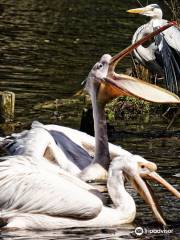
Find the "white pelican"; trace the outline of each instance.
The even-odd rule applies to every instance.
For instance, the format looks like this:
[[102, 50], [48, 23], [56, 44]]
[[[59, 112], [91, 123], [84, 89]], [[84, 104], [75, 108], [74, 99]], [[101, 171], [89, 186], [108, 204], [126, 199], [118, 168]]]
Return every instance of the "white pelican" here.
[[126, 190], [124, 186], [124, 179], [127, 178], [144, 199], [150, 206], [158, 221], [165, 225], [166, 224], [156, 203], [154, 197], [152, 190], [144, 179], [151, 179], [162, 184], [177, 197], [180, 198], [180, 193], [169, 184], [156, 173], [156, 165], [138, 156], [134, 156], [122, 159], [118, 157], [113, 159], [109, 168], [107, 184], [109, 194], [113, 202], [114, 207], [108, 207], [104, 206], [100, 198], [95, 195], [92, 187], [79, 179], [68, 174], [61, 169], [57, 169], [53, 164], [42, 159], [34, 160], [34, 157], [19, 155], [14, 156], [0, 157], [0, 195], [1, 219], [5, 228], [11, 228], [35, 230], [48, 230], [75, 227], [103, 227], [118, 226], [124, 223], [129, 223], [134, 220], [136, 213], [136, 208], [134, 200]]
[[[34, 121], [31, 126], [31, 130], [26, 130], [20, 133], [14, 133], [10, 136], [5, 137], [0, 139], [0, 146], [10, 155], [23, 155], [35, 157], [36, 159], [44, 157], [58, 166], [76, 176], [80, 174], [82, 170], [86, 167], [92, 162], [95, 155], [95, 138], [83, 132], [70, 128], [53, 124], [45, 125], [39, 122]], [[132, 154], [130, 153], [119, 146], [109, 143], [110, 158], [111, 160], [115, 157], [120, 156], [123, 158]]]
[[[92, 144], [87, 144], [87, 143], [83, 134], [71, 129], [50, 125], [44, 128], [50, 132], [54, 139], [59, 145], [61, 153], [59, 155], [57, 147], [52, 148], [55, 144], [42, 144], [41, 155], [45, 148], [45, 146], [48, 146], [52, 154], [57, 152], [56, 156], [60, 159], [55, 161], [61, 163], [67, 171], [69, 168], [71, 173], [81, 170], [79, 175], [83, 180], [106, 179], [110, 161], [114, 156], [114, 150], [116, 157], [120, 149], [119, 156], [123, 156], [127, 154], [127, 152], [118, 147], [112, 146], [111, 155], [109, 155], [108, 142], [106, 128], [106, 120], [104, 110], [105, 105], [113, 98], [118, 96], [127, 95], [137, 96], [150, 101], [158, 102], [180, 103], [179, 97], [168, 91], [143, 81], [123, 74], [118, 74], [114, 72], [114, 69], [119, 60], [120, 60], [132, 51], [135, 47], [139, 46], [143, 42], [156, 34], [166, 28], [172, 26], [170, 22], [168, 25], [145, 37], [136, 43], [127, 48], [113, 57], [107, 54], [102, 56], [99, 62], [96, 63], [88, 75], [86, 82], [86, 89], [90, 94], [93, 107], [93, 111], [95, 134], [95, 147], [93, 144], [93, 149], [95, 148], [94, 159], [92, 161], [91, 157], [80, 148], [78, 146], [81, 145], [85, 150], [89, 149], [92, 150]], [[68, 142], [72, 148], [72, 142], [78, 143], [76, 147], [73, 151], [66, 147], [68, 144], [63, 148], [63, 141], [68, 141]], [[49, 141], [53, 143], [53, 139], [45, 141], [45, 137], [42, 137], [45, 143]], [[63, 136], [62, 131], [65, 135], [69, 132], [68, 139]], [[30, 132], [30, 140], [36, 142], [41, 142], [38, 140], [32, 140]], [[29, 152], [28, 144], [25, 143], [28, 149], [23, 151]], [[21, 146], [17, 152], [23, 154], [20, 150], [22, 147]], [[70, 160], [67, 165], [66, 159]], [[92, 143], [92, 138], [89, 137], [90, 141]], [[31, 149], [34, 149], [33, 144]], [[61, 134], [57, 135], [59, 131]], [[80, 136], [81, 140], [78, 140]], [[27, 143], [29, 143], [28, 139]], [[70, 140], [72, 140], [70, 144]]]
[[[147, 47], [140, 46], [134, 50], [134, 54], [138, 61], [148, 68], [154, 73], [157, 73], [165, 76], [166, 85], [169, 90], [173, 92], [178, 93], [178, 89], [180, 82], [180, 40], [179, 42], [180, 36], [180, 29], [175, 26], [173, 26], [162, 33], [154, 37], [154, 41]], [[156, 4], [151, 4], [145, 7], [127, 10], [129, 11], [126, 12], [144, 15], [150, 17], [150, 21], [147, 23], [139, 27], [136, 31], [133, 36], [132, 42], [134, 43], [140, 39], [145, 35], [149, 33], [154, 31], [154, 29], [161, 27], [166, 24], [167, 24], [167, 20], [162, 19], [163, 15], [161, 8]]]
[[[86, 86], [91, 95], [93, 106], [95, 105], [94, 112], [96, 136], [95, 158], [92, 164], [84, 170], [89, 171], [95, 170], [98, 175], [100, 170], [105, 168], [109, 168], [108, 182], [108, 189], [115, 208], [108, 208], [104, 206], [102, 201], [98, 196], [97, 190], [82, 181], [78, 178], [57, 167], [53, 162], [47, 161], [41, 156], [43, 147], [38, 150], [37, 156], [29, 149], [24, 148], [20, 146], [14, 149], [25, 155], [8, 156], [0, 158], [0, 197], [1, 217], [6, 228], [37, 229], [57, 229], [67, 227], [90, 227], [115, 226], [133, 221], [135, 214], [135, 204], [132, 198], [126, 191], [124, 187], [124, 175], [128, 180], [133, 182], [133, 186], [139, 191], [142, 196], [150, 205], [158, 221], [164, 224], [165, 223], [154, 201], [151, 188], [140, 177], [154, 179], [160, 182], [174, 194], [179, 198], [179, 193], [170, 185], [164, 180], [154, 173], [156, 169], [156, 165], [147, 161], [140, 157], [132, 155], [121, 157], [113, 158], [110, 168], [109, 167], [109, 158], [108, 145], [105, 127], [105, 121], [103, 109], [107, 101], [116, 96], [124, 94], [135, 95], [142, 97], [149, 100], [161, 102], [180, 102], [177, 96], [162, 89], [125, 75], [116, 75], [113, 70], [119, 59], [129, 52], [136, 44], [125, 50], [111, 59], [111, 55], [104, 55], [98, 63], [93, 68], [88, 77]], [[45, 152], [46, 152], [47, 146], [52, 150], [54, 143], [52, 138], [49, 142], [49, 134], [47, 143], [46, 139], [42, 139]], [[30, 142], [36, 146], [37, 142]], [[99, 123], [99, 131], [97, 128]], [[100, 114], [102, 114], [102, 120]]]

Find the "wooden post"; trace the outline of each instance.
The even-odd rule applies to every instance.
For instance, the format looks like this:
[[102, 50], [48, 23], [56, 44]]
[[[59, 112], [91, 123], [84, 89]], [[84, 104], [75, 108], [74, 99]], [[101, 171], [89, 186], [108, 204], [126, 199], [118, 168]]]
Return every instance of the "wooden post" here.
[[15, 94], [13, 92], [5, 91], [4, 92], [0, 92], [0, 122], [3, 123], [13, 121], [14, 117], [15, 98]]

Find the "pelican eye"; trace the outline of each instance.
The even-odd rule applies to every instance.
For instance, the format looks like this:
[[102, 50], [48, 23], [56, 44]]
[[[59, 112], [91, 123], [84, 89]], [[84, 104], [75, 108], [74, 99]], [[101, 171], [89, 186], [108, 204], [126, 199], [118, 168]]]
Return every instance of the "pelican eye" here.
[[145, 165], [141, 165], [141, 168], [144, 169], [145, 167]]
[[100, 63], [97, 65], [97, 69], [99, 69], [103, 67], [103, 65], [104, 64]]

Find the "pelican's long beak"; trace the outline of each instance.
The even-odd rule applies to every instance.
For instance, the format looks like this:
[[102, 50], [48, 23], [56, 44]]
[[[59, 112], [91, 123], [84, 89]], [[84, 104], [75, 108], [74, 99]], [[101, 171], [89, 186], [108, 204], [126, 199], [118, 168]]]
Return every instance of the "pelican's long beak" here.
[[157, 173], [156, 172], [152, 172], [147, 175], [141, 177], [145, 178], [143, 179], [151, 180], [162, 185], [164, 187], [174, 195], [178, 198], [180, 199], [180, 192], [178, 191], [170, 184]]
[[120, 96], [135, 96], [140, 98], [151, 102], [162, 103], [180, 103], [180, 98], [175, 94], [167, 90], [139, 79], [123, 74], [119, 74], [112, 78], [105, 78], [105, 80], [106, 84], [110, 86], [110, 90], [112, 98]]
[[[136, 174], [132, 177], [127, 177], [130, 181], [134, 188], [138, 191], [141, 196], [145, 201], [151, 208], [156, 218], [161, 224], [166, 225], [166, 223], [163, 217], [162, 211], [159, 205], [156, 197], [153, 190], [146, 180], [151, 180], [161, 184], [169, 191], [178, 198], [180, 199], [180, 193], [170, 184], [164, 179], [161, 177], [153, 170], [152, 172], [145, 174], [146, 173], [139, 175], [140, 174]], [[151, 169], [155, 169], [153, 165], [155, 164], [153, 164]]]
[[107, 77], [103, 79], [102, 83], [99, 90], [98, 97], [101, 101], [106, 103], [116, 97], [121, 96], [135, 96], [151, 102], [168, 103], [180, 103], [180, 98], [173, 93], [169, 91], [154, 85], [130, 76], [123, 74], [118, 74], [114, 72], [114, 70], [118, 62], [133, 51], [136, 48], [152, 37], [158, 34], [168, 28], [176, 24], [175, 22], [171, 22], [166, 25], [147, 35], [143, 38], [138, 41], [134, 44], [131, 45], [119, 53], [112, 57], [109, 66], [108, 70]]
[[151, 9], [147, 6], [145, 7], [140, 8], [132, 9], [127, 10], [128, 13], [136, 13], [141, 14], [145, 12], [150, 10]]
[[122, 51], [112, 57], [110, 62], [108, 72], [108, 76], [106, 77], [111, 77], [111, 75], [115, 68], [118, 62], [124, 58], [126, 56], [130, 54], [133, 50], [147, 41], [160, 33], [170, 27], [173, 26], [177, 25], [177, 22], [173, 21], [172, 21], [167, 24], [157, 29], [151, 33], [148, 34], [139, 40], [135, 43], [122, 50]]

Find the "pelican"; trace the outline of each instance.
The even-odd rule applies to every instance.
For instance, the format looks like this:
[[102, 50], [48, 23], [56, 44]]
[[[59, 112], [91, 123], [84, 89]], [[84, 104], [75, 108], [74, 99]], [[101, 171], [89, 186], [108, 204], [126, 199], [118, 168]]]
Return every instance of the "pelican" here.
[[[154, 37], [154, 41], [147, 47], [140, 46], [134, 50], [134, 54], [138, 61], [146, 67], [152, 72], [156, 74], [165, 75], [166, 86], [169, 90], [173, 92], [178, 93], [178, 91], [180, 80], [180, 30], [178, 27], [174, 26]], [[161, 8], [156, 4], [152, 4], [141, 8], [131, 9], [126, 12], [144, 15], [150, 17], [150, 21], [147, 23], [139, 27], [136, 31], [133, 36], [132, 42], [134, 43], [140, 39], [145, 35], [166, 24], [168, 21], [162, 18], [163, 14]]]
[[[164, 103], [180, 103], [179, 97], [168, 91], [143, 81], [123, 74], [118, 74], [114, 72], [115, 67], [120, 60], [128, 54], [136, 47], [143, 43], [146, 40], [163, 30], [173, 25], [175, 23], [170, 23], [165, 26], [146, 36], [134, 44], [112, 57], [108, 54], [103, 55], [100, 60], [100, 61], [95, 64], [89, 74], [86, 81], [86, 89], [89, 93], [91, 97], [93, 108], [93, 112], [95, 133], [94, 156], [93, 161], [90, 156], [81, 149], [75, 146], [75, 153], [72, 157], [73, 151], [71, 151], [70, 159], [68, 159], [66, 147], [62, 147], [63, 142], [62, 138], [72, 145], [72, 141], [76, 141], [81, 135], [80, 143], [84, 150], [88, 149], [92, 150], [92, 144], [87, 143], [82, 134], [71, 130], [69, 133], [68, 139], [62, 135], [62, 131], [63, 127], [58, 128], [58, 127], [51, 125], [45, 127], [52, 135], [56, 143], [58, 142], [60, 147], [60, 151], [55, 147], [51, 148], [56, 144], [41, 144], [44, 146], [48, 146], [51, 151], [51, 154], [56, 152], [55, 157], [53, 155], [53, 159], [59, 156], [59, 160], [55, 159], [59, 164], [62, 160], [62, 164], [67, 171], [69, 168], [71, 173], [80, 170], [79, 177], [86, 181], [89, 180], [102, 179], [106, 179], [110, 161], [114, 156], [114, 150], [116, 157], [118, 153], [123, 156], [129, 154], [120, 148], [111, 145], [112, 150], [110, 156], [106, 127], [106, 121], [104, 109], [106, 103], [116, 97], [125, 95], [136, 96], [150, 101]], [[64, 129], [64, 133], [66, 133], [68, 129]], [[77, 134], [78, 138], [74, 136], [74, 133]], [[64, 162], [61, 156], [65, 158]], [[67, 163], [67, 159], [71, 161]], [[42, 155], [42, 149], [40, 154]]]
[[[165, 222], [155, 201], [150, 187], [144, 179], [153, 179], [163, 185], [170, 191], [180, 199], [179, 193], [161, 177], [155, 173], [156, 169], [156, 165], [138, 156], [131, 155], [122, 157], [115, 157], [110, 161], [106, 131], [104, 108], [105, 104], [114, 97], [121, 95], [135, 95], [156, 102], [180, 102], [179, 98], [175, 95], [165, 90], [142, 81], [125, 75], [119, 75], [114, 72], [115, 66], [119, 60], [144, 41], [142, 40], [131, 46], [113, 57], [109, 55], [103, 55], [99, 62], [95, 64], [87, 79], [86, 88], [89, 92], [91, 96], [94, 109], [95, 129], [95, 156], [93, 162], [84, 169], [88, 174], [94, 171], [102, 176], [109, 169], [107, 184], [109, 194], [114, 204], [114, 208], [109, 208], [104, 205], [96, 189], [76, 177], [57, 167], [53, 161], [47, 161], [41, 156], [48, 146], [52, 150], [54, 143], [52, 138], [46, 142], [46, 139], [42, 139], [44, 150], [40, 148], [35, 156], [31, 149], [24, 149], [20, 146], [14, 148], [19, 151], [20, 155], [8, 156], [0, 158], [0, 197], [1, 217], [6, 228], [34, 229], [47, 230], [69, 227], [96, 227], [117, 226], [124, 223], [132, 222], [135, 217], [136, 209], [133, 199], [126, 191], [124, 184], [124, 179], [127, 178], [150, 206], [158, 221], [165, 225]], [[25, 130], [24, 136], [28, 133]], [[31, 143], [36, 145], [36, 141]]]
[[113, 57], [108, 54], [103, 55], [98, 63], [96, 63], [90, 72], [87, 78], [85, 88], [89, 93], [91, 97], [92, 104], [93, 110], [94, 126], [95, 134], [95, 154], [93, 162], [86, 168], [81, 172], [80, 177], [84, 180], [92, 179], [92, 175], [95, 179], [99, 178], [96, 176], [101, 176], [101, 178], [106, 178], [107, 170], [109, 166], [110, 160], [108, 144], [106, 121], [105, 113], [104, 109], [107, 102], [118, 96], [122, 96], [126, 95], [131, 96], [136, 96], [152, 102], [168, 103], [180, 103], [180, 98], [177, 96], [163, 89], [135, 78], [122, 74], [118, 74], [114, 71], [117, 64], [122, 59], [133, 50], [144, 42], [151, 35], [148, 35], [132, 45]]
[[177, 197], [180, 198], [180, 193], [156, 173], [157, 168], [155, 164], [146, 160], [139, 156], [126, 157], [124, 159], [117, 157], [113, 159], [109, 167], [107, 184], [108, 192], [113, 203], [114, 207], [108, 207], [104, 205], [102, 201], [94, 192], [90, 185], [75, 177], [68, 174], [61, 169], [57, 169], [53, 164], [42, 159], [34, 160], [34, 157], [19, 155], [14, 156], [0, 157], [0, 193], [1, 219], [5, 228], [37, 230], [48, 230], [75, 227], [105, 227], [118, 226], [125, 223], [129, 223], [134, 220], [136, 213], [136, 208], [134, 200], [126, 190], [124, 184], [125, 177], [150, 206], [158, 221], [165, 225], [165, 222], [159, 208], [154, 199], [153, 191], [147, 183], [146, 179], [152, 180], [162, 184], [164, 186]]
[[[1, 137], [0, 142], [1, 148], [5, 150], [9, 155], [23, 155], [35, 157], [35, 159], [40, 159], [43, 157], [53, 163], [57, 166], [67, 171], [74, 175], [78, 176], [84, 168], [85, 168], [92, 162], [95, 155], [95, 138], [83, 132], [70, 128], [62, 126], [50, 124], [45, 125], [37, 121], [34, 121], [31, 126], [31, 130], [26, 130], [19, 133], [14, 133], [10, 136], [4, 137], [6, 138]], [[108, 143], [111, 161], [115, 157], [120, 156], [124, 157], [132, 154], [119, 146], [113, 145], [115, 144]]]

